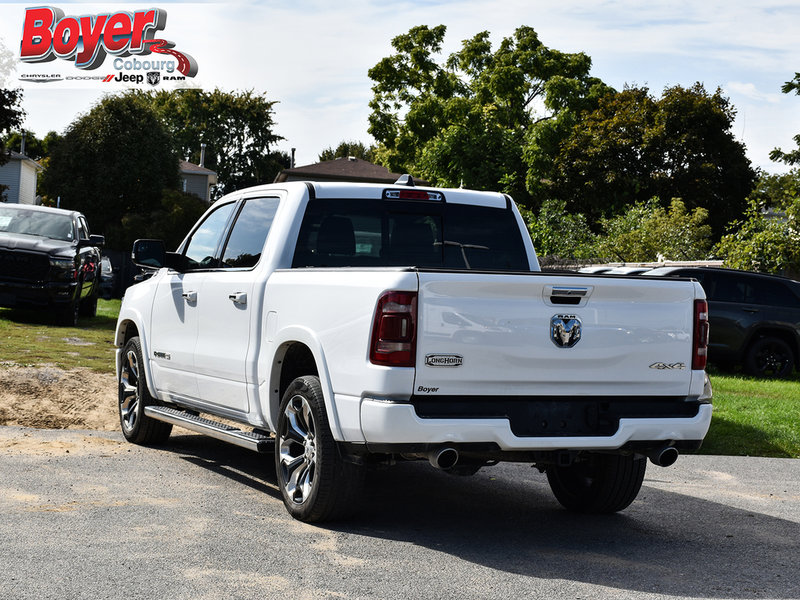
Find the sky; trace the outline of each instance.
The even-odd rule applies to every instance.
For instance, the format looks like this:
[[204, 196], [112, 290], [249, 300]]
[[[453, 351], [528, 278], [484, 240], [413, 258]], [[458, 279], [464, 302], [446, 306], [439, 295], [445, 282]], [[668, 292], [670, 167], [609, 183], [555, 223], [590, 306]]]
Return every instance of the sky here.
[[[0, 41], [14, 60], [4, 74], [0, 60], [0, 84], [24, 88], [25, 127], [41, 137], [51, 130], [61, 132], [110, 90], [124, 90], [132, 84], [91, 82], [22, 83], [18, 76], [35, 72], [84, 73], [63, 59], [31, 66], [18, 60], [26, 7], [51, 6], [75, 16], [159, 8], [167, 12], [165, 28], [156, 35], [175, 42], [175, 49], [193, 56], [199, 68], [190, 84], [208, 89], [252, 90], [276, 101], [274, 132], [286, 138], [276, 148], [287, 152], [296, 147], [296, 165], [315, 163], [321, 151], [346, 139], [374, 143], [367, 131], [372, 82], [366, 72], [391, 51], [391, 39], [417, 25], [447, 25], [442, 58], [460, 47], [461, 42], [487, 29], [495, 46], [521, 25], [533, 26], [545, 46], [565, 52], [584, 52], [592, 58], [592, 74], [618, 90], [627, 85], [646, 85], [658, 97], [667, 86], [703, 83], [710, 93], [720, 87], [738, 112], [732, 133], [745, 144], [752, 164], [770, 173], [785, 172], [789, 167], [768, 160], [772, 148], [794, 149], [792, 137], [800, 132], [800, 96], [781, 93], [780, 87], [800, 70], [800, 1], [729, 1], [537, 0], [414, 0], [382, 2], [376, 0], [330, 1], [191, 3], [150, 0], [91, 4], [66, 2], [0, 3]], [[101, 67], [88, 73], [103, 75], [116, 73], [109, 55]]]

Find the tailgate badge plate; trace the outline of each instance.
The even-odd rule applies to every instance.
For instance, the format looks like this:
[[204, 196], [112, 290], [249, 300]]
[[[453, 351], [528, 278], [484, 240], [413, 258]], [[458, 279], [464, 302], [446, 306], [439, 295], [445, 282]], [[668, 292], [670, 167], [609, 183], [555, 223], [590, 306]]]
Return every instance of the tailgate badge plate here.
[[463, 357], [456, 354], [429, 354], [425, 356], [425, 365], [433, 367], [460, 367], [463, 363]]
[[580, 341], [582, 334], [582, 324], [579, 318], [575, 315], [556, 315], [551, 318], [550, 336], [553, 343], [560, 348], [572, 348]]

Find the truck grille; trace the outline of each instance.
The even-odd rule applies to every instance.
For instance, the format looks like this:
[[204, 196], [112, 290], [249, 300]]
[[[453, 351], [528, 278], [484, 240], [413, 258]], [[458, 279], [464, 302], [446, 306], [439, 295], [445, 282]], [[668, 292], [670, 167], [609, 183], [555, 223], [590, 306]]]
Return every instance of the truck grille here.
[[550, 396], [486, 398], [482, 397], [446, 397], [412, 396], [411, 402], [418, 416], [424, 418], [504, 418], [509, 420], [512, 432], [519, 437], [611, 436], [618, 430], [620, 418], [691, 418], [698, 414], [699, 404], [695, 402], [685, 402], [685, 397], [659, 396], [635, 397], [564, 397]]
[[50, 268], [49, 259], [46, 255], [35, 253], [4, 250], [0, 250], [0, 277], [25, 281], [41, 281], [46, 279]]

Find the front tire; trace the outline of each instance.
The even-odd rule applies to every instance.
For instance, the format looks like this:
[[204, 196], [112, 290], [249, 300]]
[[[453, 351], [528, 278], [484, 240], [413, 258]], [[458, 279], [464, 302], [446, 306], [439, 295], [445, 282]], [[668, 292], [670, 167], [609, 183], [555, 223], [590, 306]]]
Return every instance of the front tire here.
[[344, 517], [353, 510], [363, 484], [363, 468], [346, 460], [331, 433], [319, 379], [315, 376], [306, 376], [295, 379], [286, 390], [280, 406], [275, 443], [275, 458], [277, 481], [287, 510], [294, 518], [306, 522], [320, 522]]
[[548, 482], [557, 500], [567, 509], [574, 512], [598, 514], [609, 514], [623, 510], [631, 504], [640, 491], [646, 468], [646, 459], [632, 455], [592, 454], [586, 459], [568, 466], [549, 466], [546, 470]]
[[87, 317], [91, 318], [96, 316], [97, 311], [98, 295], [93, 295], [85, 299], [80, 302], [80, 307], [79, 311], [81, 316]]
[[56, 310], [56, 314], [58, 322], [61, 326], [70, 327], [77, 327], [80, 310], [80, 305], [78, 300], [73, 300], [68, 303], [57, 308]]
[[156, 404], [155, 399], [150, 395], [147, 386], [140, 340], [139, 337], [132, 337], [126, 343], [123, 349], [118, 384], [118, 405], [121, 428], [124, 436], [129, 442], [143, 445], [164, 443], [172, 431], [172, 425], [147, 416], [143, 411], [146, 406]]

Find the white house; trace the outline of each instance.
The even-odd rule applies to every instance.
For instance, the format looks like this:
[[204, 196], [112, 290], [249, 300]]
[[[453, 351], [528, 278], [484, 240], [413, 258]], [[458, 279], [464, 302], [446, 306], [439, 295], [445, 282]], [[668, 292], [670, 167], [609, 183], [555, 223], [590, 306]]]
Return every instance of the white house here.
[[211, 187], [217, 184], [217, 176], [216, 172], [195, 164], [185, 161], [180, 161], [179, 165], [182, 191], [194, 194], [207, 202], [211, 202]]
[[2, 200], [10, 203], [27, 204], [33, 205], [38, 203], [36, 193], [38, 175], [43, 169], [39, 163], [24, 155], [10, 150], [7, 156], [8, 162], [0, 166], [0, 186], [6, 186]]

